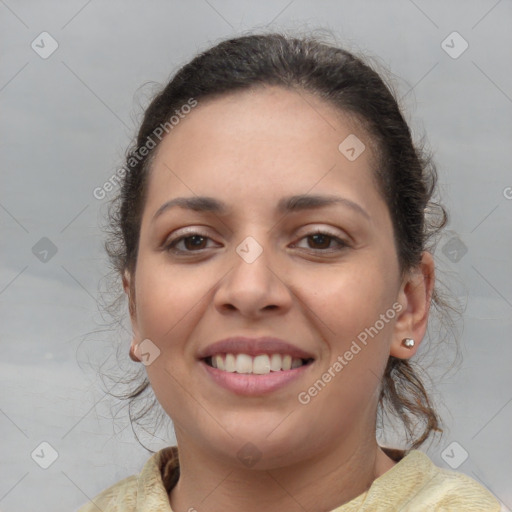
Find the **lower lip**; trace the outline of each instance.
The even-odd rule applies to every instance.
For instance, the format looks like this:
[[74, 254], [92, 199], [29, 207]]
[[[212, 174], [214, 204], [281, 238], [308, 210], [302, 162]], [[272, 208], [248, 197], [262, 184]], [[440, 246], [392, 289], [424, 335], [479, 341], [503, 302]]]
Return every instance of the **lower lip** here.
[[255, 396], [267, 394], [282, 388], [293, 381], [301, 377], [309, 368], [313, 363], [308, 364], [294, 369], [280, 371], [262, 375], [254, 374], [242, 374], [234, 372], [227, 372], [210, 366], [202, 359], [200, 363], [210, 377], [219, 385], [238, 395]]

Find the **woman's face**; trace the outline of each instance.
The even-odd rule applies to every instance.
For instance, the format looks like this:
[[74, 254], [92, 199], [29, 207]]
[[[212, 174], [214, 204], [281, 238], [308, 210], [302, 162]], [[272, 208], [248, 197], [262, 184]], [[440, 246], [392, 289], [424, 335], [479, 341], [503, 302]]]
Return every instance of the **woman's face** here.
[[[199, 447], [225, 460], [242, 460], [247, 454], [266, 468], [304, 459], [345, 441], [375, 436], [375, 415], [383, 372], [397, 337], [397, 319], [403, 306], [398, 263], [389, 212], [372, 179], [372, 155], [366, 133], [314, 96], [274, 87], [230, 95], [200, 104], [163, 139], [153, 163], [141, 225], [136, 275], [130, 277], [135, 308], [132, 318], [136, 344], [144, 340], [139, 349], [156, 397], [173, 421], [179, 444]], [[239, 337], [280, 339], [288, 345], [247, 340], [211, 347], [222, 339]], [[209, 197], [195, 209], [168, 203], [178, 198], [198, 201], [198, 197]], [[288, 207], [291, 196], [301, 196], [294, 209]], [[327, 196], [338, 201], [315, 206], [309, 203], [321, 203]], [[222, 209], [200, 207], [221, 205]]]

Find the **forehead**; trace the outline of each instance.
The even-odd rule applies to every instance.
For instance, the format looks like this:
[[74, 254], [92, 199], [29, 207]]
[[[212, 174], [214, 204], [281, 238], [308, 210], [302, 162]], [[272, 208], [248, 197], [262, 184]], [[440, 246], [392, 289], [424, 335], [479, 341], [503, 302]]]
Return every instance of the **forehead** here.
[[[378, 197], [374, 184], [372, 142], [357, 120], [317, 97], [303, 91], [293, 91], [277, 87], [257, 88], [202, 101], [189, 114], [185, 116], [161, 142], [153, 161], [148, 193], [148, 202], [162, 202], [176, 195], [223, 195], [234, 200], [239, 196], [246, 200], [303, 193], [313, 189], [317, 192], [327, 192], [343, 184], [348, 196], [355, 196], [364, 189], [368, 200]], [[366, 149], [354, 160], [349, 160], [339, 149], [341, 142], [356, 136]]]
[[[332, 104], [308, 92], [288, 89], [276, 86], [260, 86], [249, 89], [198, 101], [198, 106], [181, 120], [164, 140], [160, 147], [182, 145], [187, 142], [195, 143], [196, 147], [216, 143], [228, 143], [236, 151], [236, 144], [243, 143], [240, 149], [253, 149], [263, 144], [268, 151], [279, 144], [282, 152], [292, 148], [299, 153], [304, 153], [328, 150], [336, 154], [341, 137], [356, 133], [368, 143], [373, 145], [355, 115], [337, 108]], [[190, 140], [190, 131], [195, 135], [196, 140]], [[306, 147], [301, 144], [306, 140], [310, 143]], [[250, 146], [246, 137], [251, 137]]]

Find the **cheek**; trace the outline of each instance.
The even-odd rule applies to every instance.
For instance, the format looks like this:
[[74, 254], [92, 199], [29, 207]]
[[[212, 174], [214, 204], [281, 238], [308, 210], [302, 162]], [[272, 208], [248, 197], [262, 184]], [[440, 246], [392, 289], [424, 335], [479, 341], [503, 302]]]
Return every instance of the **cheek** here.
[[[374, 403], [380, 384], [380, 378], [389, 357], [389, 348], [397, 315], [392, 306], [396, 298], [393, 293], [393, 287], [390, 283], [391, 274], [375, 261], [370, 265], [367, 261], [364, 265], [348, 265], [327, 279], [315, 279], [316, 284], [324, 283], [323, 287], [310, 296], [312, 306], [321, 322], [316, 321], [316, 325], [322, 325], [327, 355], [317, 377], [329, 382], [314, 406], [316, 414], [343, 415], [349, 411], [355, 415], [361, 403]], [[344, 412], [336, 409], [330, 410], [330, 403], [343, 404]], [[314, 281], [308, 282], [310, 287]]]
[[195, 326], [200, 322], [204, 306], [204, 300], [208, 300], [208, 282], [203, 273], [194, 272], [191, 265], [188, 269], [174, 267], [162, 261], [162, 258], [143, 255], [138, 259], [136, 277], [136, 299], [137, 321], [140, 340], [149, 339], [155, 344], [159, 351], [158, 357], [145, 368], [156, 398], [168, 413], [190, 409], [190, 396], [183, 390], [188, 388], [188, 359], [192, 360], [191, 348], [186, 344]]
[[331, 435], [333, 431], [344, 430], [377, 407], [380, 387], [380, 377], [386, 365], [389, 355], [389, 347], [397, 312], [392, 308], [393, 298], [382, 275], [377, 272], [363, 274], [354, 272], [340, 273], [336, 280], [332, 279], [319, 295], [316, 304], [322, 322], [316, 321], [316, 325], [321, 325], [325, 339], [326, 357], [309, 383], [309, 388], [302, 390], [310, 401], [306, 407], [311, 417], [325, 419], [318, 427], [326, 437]]
[[[355, 262], [344, 266], [340, 266], [338, 270], [329, 269], [324, 275], [318, 272], [306, 279], [302, 278], [303, 284], [304, 296], [309, 298], [311, 306], [320, 321], [324, 323], [329, 337], [342, 345], [350, 339], [354, 338], [366, 328], [373, 326], [377, 320], [391, 308], [394, 298], [394, 289], [390, 282], [389, 273], [376, 262]], [[383, 327], [379, 321], [379, 331], [387, 332], [391, 325], [390, 318], [386, 318], [387, 321]], [[392, 316], [393, 309], [388, 316]]]
[[194, 308], [199, 308], [201, 301], [208, 289], [199, 273], [191, 270], [176, 267], [163, 263], [156, 258], [143, 257], [138, 261], [136, 279], [136, 299], [137, 319], [141, 335], [157, 341], [165, 338], [166, 334], [178, 327], [180, 323], [186, 323], [189, 314], [193, 314]]

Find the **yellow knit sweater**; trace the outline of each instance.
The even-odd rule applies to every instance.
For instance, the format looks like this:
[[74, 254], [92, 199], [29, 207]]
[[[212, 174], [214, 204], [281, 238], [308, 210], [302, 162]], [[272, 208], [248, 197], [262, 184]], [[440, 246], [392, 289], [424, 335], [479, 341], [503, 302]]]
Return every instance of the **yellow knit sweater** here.
[[[412, 450], [392, 468], [376, 479], [367, 491], [350, 501], [336, 508], [331, 512], [449, 512], [453, 511], [474, 512], [500, 512], [500, 504], [485, 488], [464, 474], [440, 468], [434, 465], [427, 455], [417, 450]], [[169, 502], [169, 492], [179, 478], [179, 468], [177, 447], [167, 447], [152, 455], [144, 466], [140, 474], [127, 477], [102, 492], [87, 504], [77, 512], [172, 512]]]

